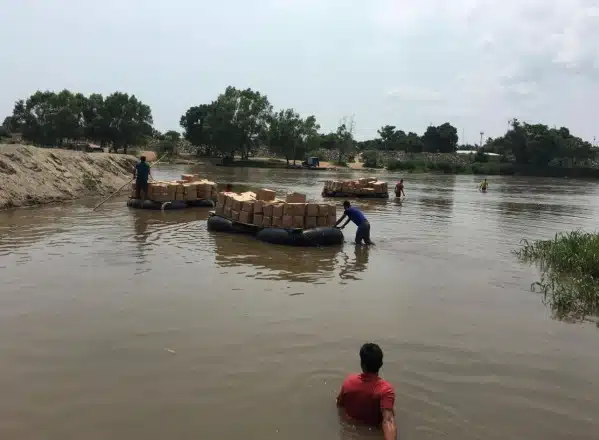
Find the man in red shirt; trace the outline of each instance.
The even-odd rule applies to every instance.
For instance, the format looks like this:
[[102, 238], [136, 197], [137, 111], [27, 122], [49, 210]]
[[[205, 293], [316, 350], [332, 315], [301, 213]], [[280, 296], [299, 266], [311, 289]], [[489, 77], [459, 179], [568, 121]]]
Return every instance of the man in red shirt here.
[[384, 440], [397, 440], [397, 430], [394, 411], [395, 392], [392, 385], [378, 376], [379, 371], [383, 364], [383, 352], [377, 344], [371, 343], [365, 343], [360, 350], [361, 366], [363, 373], [349, 375], [345, 380], [337, 399], [337, 406], [345, 411], [345, 415], [349, 420], [373, 426], [381, 426], [384, 434]]

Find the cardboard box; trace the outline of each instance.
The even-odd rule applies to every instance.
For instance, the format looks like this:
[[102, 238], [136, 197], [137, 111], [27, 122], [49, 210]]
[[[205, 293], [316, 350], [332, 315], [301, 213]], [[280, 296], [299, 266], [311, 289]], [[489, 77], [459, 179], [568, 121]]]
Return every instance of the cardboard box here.
[[262, 211], [263, 209], [263, 215], [266, 217], [272, 217], [273, 215], [273, 204], [265, 203], [263, 205]]
[[328, 225], [326, 226], [334, 226], [336, 224], [337, 220], [335, 216], [330, 216], [329, 219]]
[[232, 198], [231, 209], [238, 212], [241, 211], [241, 201], [239, 196], [233, 196]]
[[307, 229], [314, 228], [318, 226], [317, 220], [317, 216], [310, 216], [305, 218], [305, 228]]
[[254, 214], [253, 217], [253, 223], [254, 225], [262, 227], [263, 225], [263, 215], [261, 214]]
[[286, 203], [284, 206], [284, 215], [297, 216], [304, 216], [306, 211], [306, 204], [304, 203]]
[[289, 215], [284, 215], [282, 218], [282, 227], [285, 228], [292, 228], [293, 226], [294, 220], [293, 222], [294, 217]]
[[[329, 205], [328, 206], [328, 215], [331, 216], [337, 216], [337, 205], [333, 204]], [[321, 215], [320, 212], [319, 215]]]
[[284, 205], [273, 205], [273, 209], [272, 216], [275, 217], [282, 217], [284, 214]]
[[217, 203], [222, 205], [224, 206], [226, 202], [226, 193], [224, 192], [219, 192], [217, 196]]
[[239, 211], [232, 210], [231, 213], [231, 219], [235, 221], [239, 221], [240, 213]]
[[226, 193], [225, 207], [232, 208], [234, 199], [233, 200], [233, 195], [230, 193]]
[[293, 228], [297, 228], [304, 229], [305, 225], [304, 216], [294, 216], [293, 219]]
[[247, 224], [253, 224], [253, 214], [247, 211], [241, 211], [239, 214], [239, 222]]
[[224, 207], [221, 205], [217, 205], [215, 209], [215, 214], [220, 216], [224, 216]]
[[272, 227], [276, 227], [278, 228], [282, 227], [282, 217], [272, 217]]
[[289, 194], [288, 194], [285, 199], [286, 203], [306, 203], [306, 195], [304, 194], [294, 192]]
[[241, 210], [244, 212], [246, 212], [252, 214], [254, 211], [254, 203], [256, 202], [246, 200], [242, 202]]
[[263, 213], [264, 201], [256, 200], [253, 205], [253, 210], [254, 214], [261, 214]]
[[224, 212], [224, 216], [227, 218], [231, 218], [232, 216], [232, 211], [230, 207], [226, 207], [225, 205]]
[[272, 217], [263, 217], [262, 220], [262, 226], [265, 227], [271, 227], [272, 225]]
[[320, 227], [324, 227], [329, 226], [329, 217], [324, 216], [319, 216], [317, 219], [317, 225]]
[[319, 204], [318, 207], [318, 214], [315, 216], [328, 216], [330, 212], [330, 205], [326, 204]]
[[306, 216], [313, 217], [317, 217], [319, 214], [319, 204], [309, 203], [306, 206]]
[[271, 201], [275, 200], [276, 195], [275, 191], [262, 188], [264, 189], [259, 189], [254, 197], [258, 200], [265, 201]]

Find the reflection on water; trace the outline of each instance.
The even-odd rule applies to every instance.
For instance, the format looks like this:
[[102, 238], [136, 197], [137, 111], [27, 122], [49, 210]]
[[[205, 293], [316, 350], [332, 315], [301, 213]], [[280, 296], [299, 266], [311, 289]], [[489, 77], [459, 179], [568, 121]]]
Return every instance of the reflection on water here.
[[[179, 211], [142, 211], [125, 208], [125, 195], [91, 211], [101, 198], [45, 207], [0, 212], [0, 354], [0, 439], [159, 439], [170, 438], [351, 439], [382, 438], [380, 433], [340, 423], [335, 416], [334, 398], [344, 377], [358, 367], [357, 351], [365, 340], [380, 342], [385, 354], [384, 377], [396, 385], [398, 423], [404, 439], [595, 439], [599, 430], [597, 329], [592, 325], [572, 325], [552, 320], [539, 295], [529, 292], [530, 283], [537, 279], [537, 270], [517, 261], [511, 253], [521, 238], [547, 238], [560, 231], [578, 228], [596, 229], [599, 185], [575, 180], [491, 177], [486, 195], [475, 191], [482, 176], [408, 175], [381, 173], [380, 178], [393, 183], [405, 177], [406, 200], [355, 200], [371, 222], [374, 247], [354, 246], [355, 225], [345, 227], [346, 244], [338, 248], [293, 248], [264, 244], [251, 237], [207, 232], [208, 208]], [[293, 190], [319, 201], [323, 180], [360, 177], [351, 171], [323, 172], [167, 166], [154, 171], [156, 178], [173, 178], [190, 171], [224, 184], [232, 183], [237, 191], [269, 186], [281, 196]]]

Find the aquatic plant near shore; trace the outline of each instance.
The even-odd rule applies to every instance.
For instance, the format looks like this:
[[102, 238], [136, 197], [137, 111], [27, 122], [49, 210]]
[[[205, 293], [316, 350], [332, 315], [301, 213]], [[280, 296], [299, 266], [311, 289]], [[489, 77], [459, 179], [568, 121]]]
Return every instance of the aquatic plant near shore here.
[[544, 302], [548, 304], [558, 319], [570, 319], [579, 320], [591, 315], [597, 316], [599, 312], [599, 234], [576, 231], [556, 234], [553, 240], [540, 240], [532, 242], [522, 240], [520, 249], [513, 252], [523, 261], [539, 264], [541, 271], [541, 279], [530, 286], [532, 290], [540, 289], [544, 296]]

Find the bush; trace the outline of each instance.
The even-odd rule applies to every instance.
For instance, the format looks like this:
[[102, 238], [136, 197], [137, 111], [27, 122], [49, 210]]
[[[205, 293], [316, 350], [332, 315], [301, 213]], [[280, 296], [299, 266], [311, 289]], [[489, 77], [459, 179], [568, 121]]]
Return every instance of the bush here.
[[557, 318], [582, 319], [588, 315], [596, 315], [599, 311], [599, 234], [574, 231], [568, 233], [556, 234], [553, 240], [540, 240], [531, 243], [523, 239], [521, 248], [515, 252], [521, 260], [540, 264], [541, 271], [541, 279], [531, 285], [531, 289], [539, 288], [544, 295], [544, 301], [549, 304]]
[[382, 165], [379, 160], [379, 156], [378, 152], [371, 150], [367, 150], [362, 153], [363, 166], [367, 168], [378, 168], [382, 166]]

